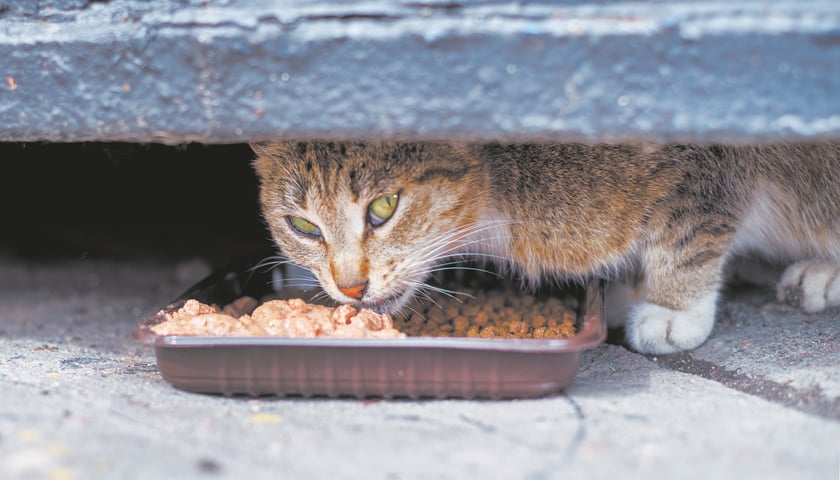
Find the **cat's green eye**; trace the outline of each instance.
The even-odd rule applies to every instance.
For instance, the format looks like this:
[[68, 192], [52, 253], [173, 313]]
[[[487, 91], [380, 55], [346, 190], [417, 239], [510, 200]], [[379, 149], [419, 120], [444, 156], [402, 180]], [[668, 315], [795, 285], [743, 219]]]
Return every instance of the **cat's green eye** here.
[[287, 218], [289, 223], [293, 229], [302, 234], [307, 236], [316, 237], [320, 237], [321, 233], [320, 229], [314, 224], [303, 218], [296, 216], [288, 216]]
[[368, 220], [369, 224], [375, 227], [383, 224], [393, 215], [397, 205], [399, 196], [398, 192], [393, 194], [387, 195], [374, 199], [370, 204], [368, 210]]

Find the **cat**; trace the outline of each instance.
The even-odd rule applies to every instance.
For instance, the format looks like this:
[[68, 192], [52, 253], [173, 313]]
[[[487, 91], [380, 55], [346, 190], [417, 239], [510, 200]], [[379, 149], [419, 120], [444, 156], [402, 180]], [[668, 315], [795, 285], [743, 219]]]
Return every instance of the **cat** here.
[[630, 346], [641, 353], [664, 354], [695, 348], [704, 342], [712, 330], [726, 262], [735, 253], [755, 252], [777, 261], [793, 262], [783, 274], [776, 289], [780, 300], [795, 302], [806, 312], [816, 312], [840, 304], [840, 144], [737, 146], [711, 145], [470, 144], [435, 142], [270, 142], [251, 145], [257, 157], [253, 164], [260, 181], [260, 203], [267, 226], [285, 256], [312, 271], [326, 292], [337, 301], [384, 312], [397, 312], [426, 287], [426, 279], [435, 269], [450, 268], [466, 255], [488, 259], [534, 283], [547, 279], [635, 278], [639, 299], [626, 313], [625, 335]]

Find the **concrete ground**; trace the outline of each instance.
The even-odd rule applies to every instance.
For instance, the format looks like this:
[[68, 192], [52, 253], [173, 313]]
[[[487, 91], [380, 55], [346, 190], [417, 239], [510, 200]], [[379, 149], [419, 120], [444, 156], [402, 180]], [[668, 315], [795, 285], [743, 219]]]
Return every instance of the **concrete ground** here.
[[576, 382], [567, 391], [541, 399], [501, 401], [227, 398], [179, 391], [160, 378], [152, 349], [129, 337], [135, 324], [208, 272], [204, 263], [127, 260], [28, 261], [10, 255], [0, 256], [0, 479], [271, 478], [391, 479], [412, 478], [689, 478], [836, 479], [840, 473], [840, 311], [807, 316], [776, 302], [768, 291], [749, 289], [727, 292], [713, 336], [701, 348], [686, 354], [655, 358], [638, 355], [617, 344], [606, 344], [585, 352]]

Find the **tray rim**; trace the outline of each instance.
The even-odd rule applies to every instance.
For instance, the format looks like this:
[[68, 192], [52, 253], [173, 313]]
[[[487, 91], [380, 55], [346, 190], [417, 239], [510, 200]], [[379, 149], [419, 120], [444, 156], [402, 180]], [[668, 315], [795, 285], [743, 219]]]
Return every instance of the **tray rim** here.
[[152, 331], [151, 327], [163, 321], [166, 313], [176, 310], [205, 286], [219, 281], [232, 270], [216, 272], [201, 280], [163, 308], [141, 320], [132, 332], [132, 337], [139, 342], [152, 345], [156, 348], [180, 348], [297, 347], [354, 349], [363, 348], [435, 349], [489, 351], [503, 351], [527, 353], [577, 352], [596, 346], [606, 340], [607, 330], [604, 312], [605, 285], [603, 280], [594, 277], [586, 283], [583, 297], [584, 305], [580, 329], [574, 337], [547, 339], [444, 337], [416, 337], [381, 339], [373, 338], [300, 337], [250, 336], [226, 336], [158, 335]]

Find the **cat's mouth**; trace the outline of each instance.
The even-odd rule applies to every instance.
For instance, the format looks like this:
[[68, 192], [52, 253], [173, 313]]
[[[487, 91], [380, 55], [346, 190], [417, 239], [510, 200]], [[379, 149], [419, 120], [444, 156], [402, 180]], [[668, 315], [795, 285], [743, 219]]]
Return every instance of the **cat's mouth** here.
[[372, 310], [377, 313], [382, 314], [386, 313], [393, 314], [398, 312], [405, 302], [409, 292], [400, 292], [389, 296], [378, 299], [374, 299], [357, 302], [354, 306], [359, 309], [365, 308]]

